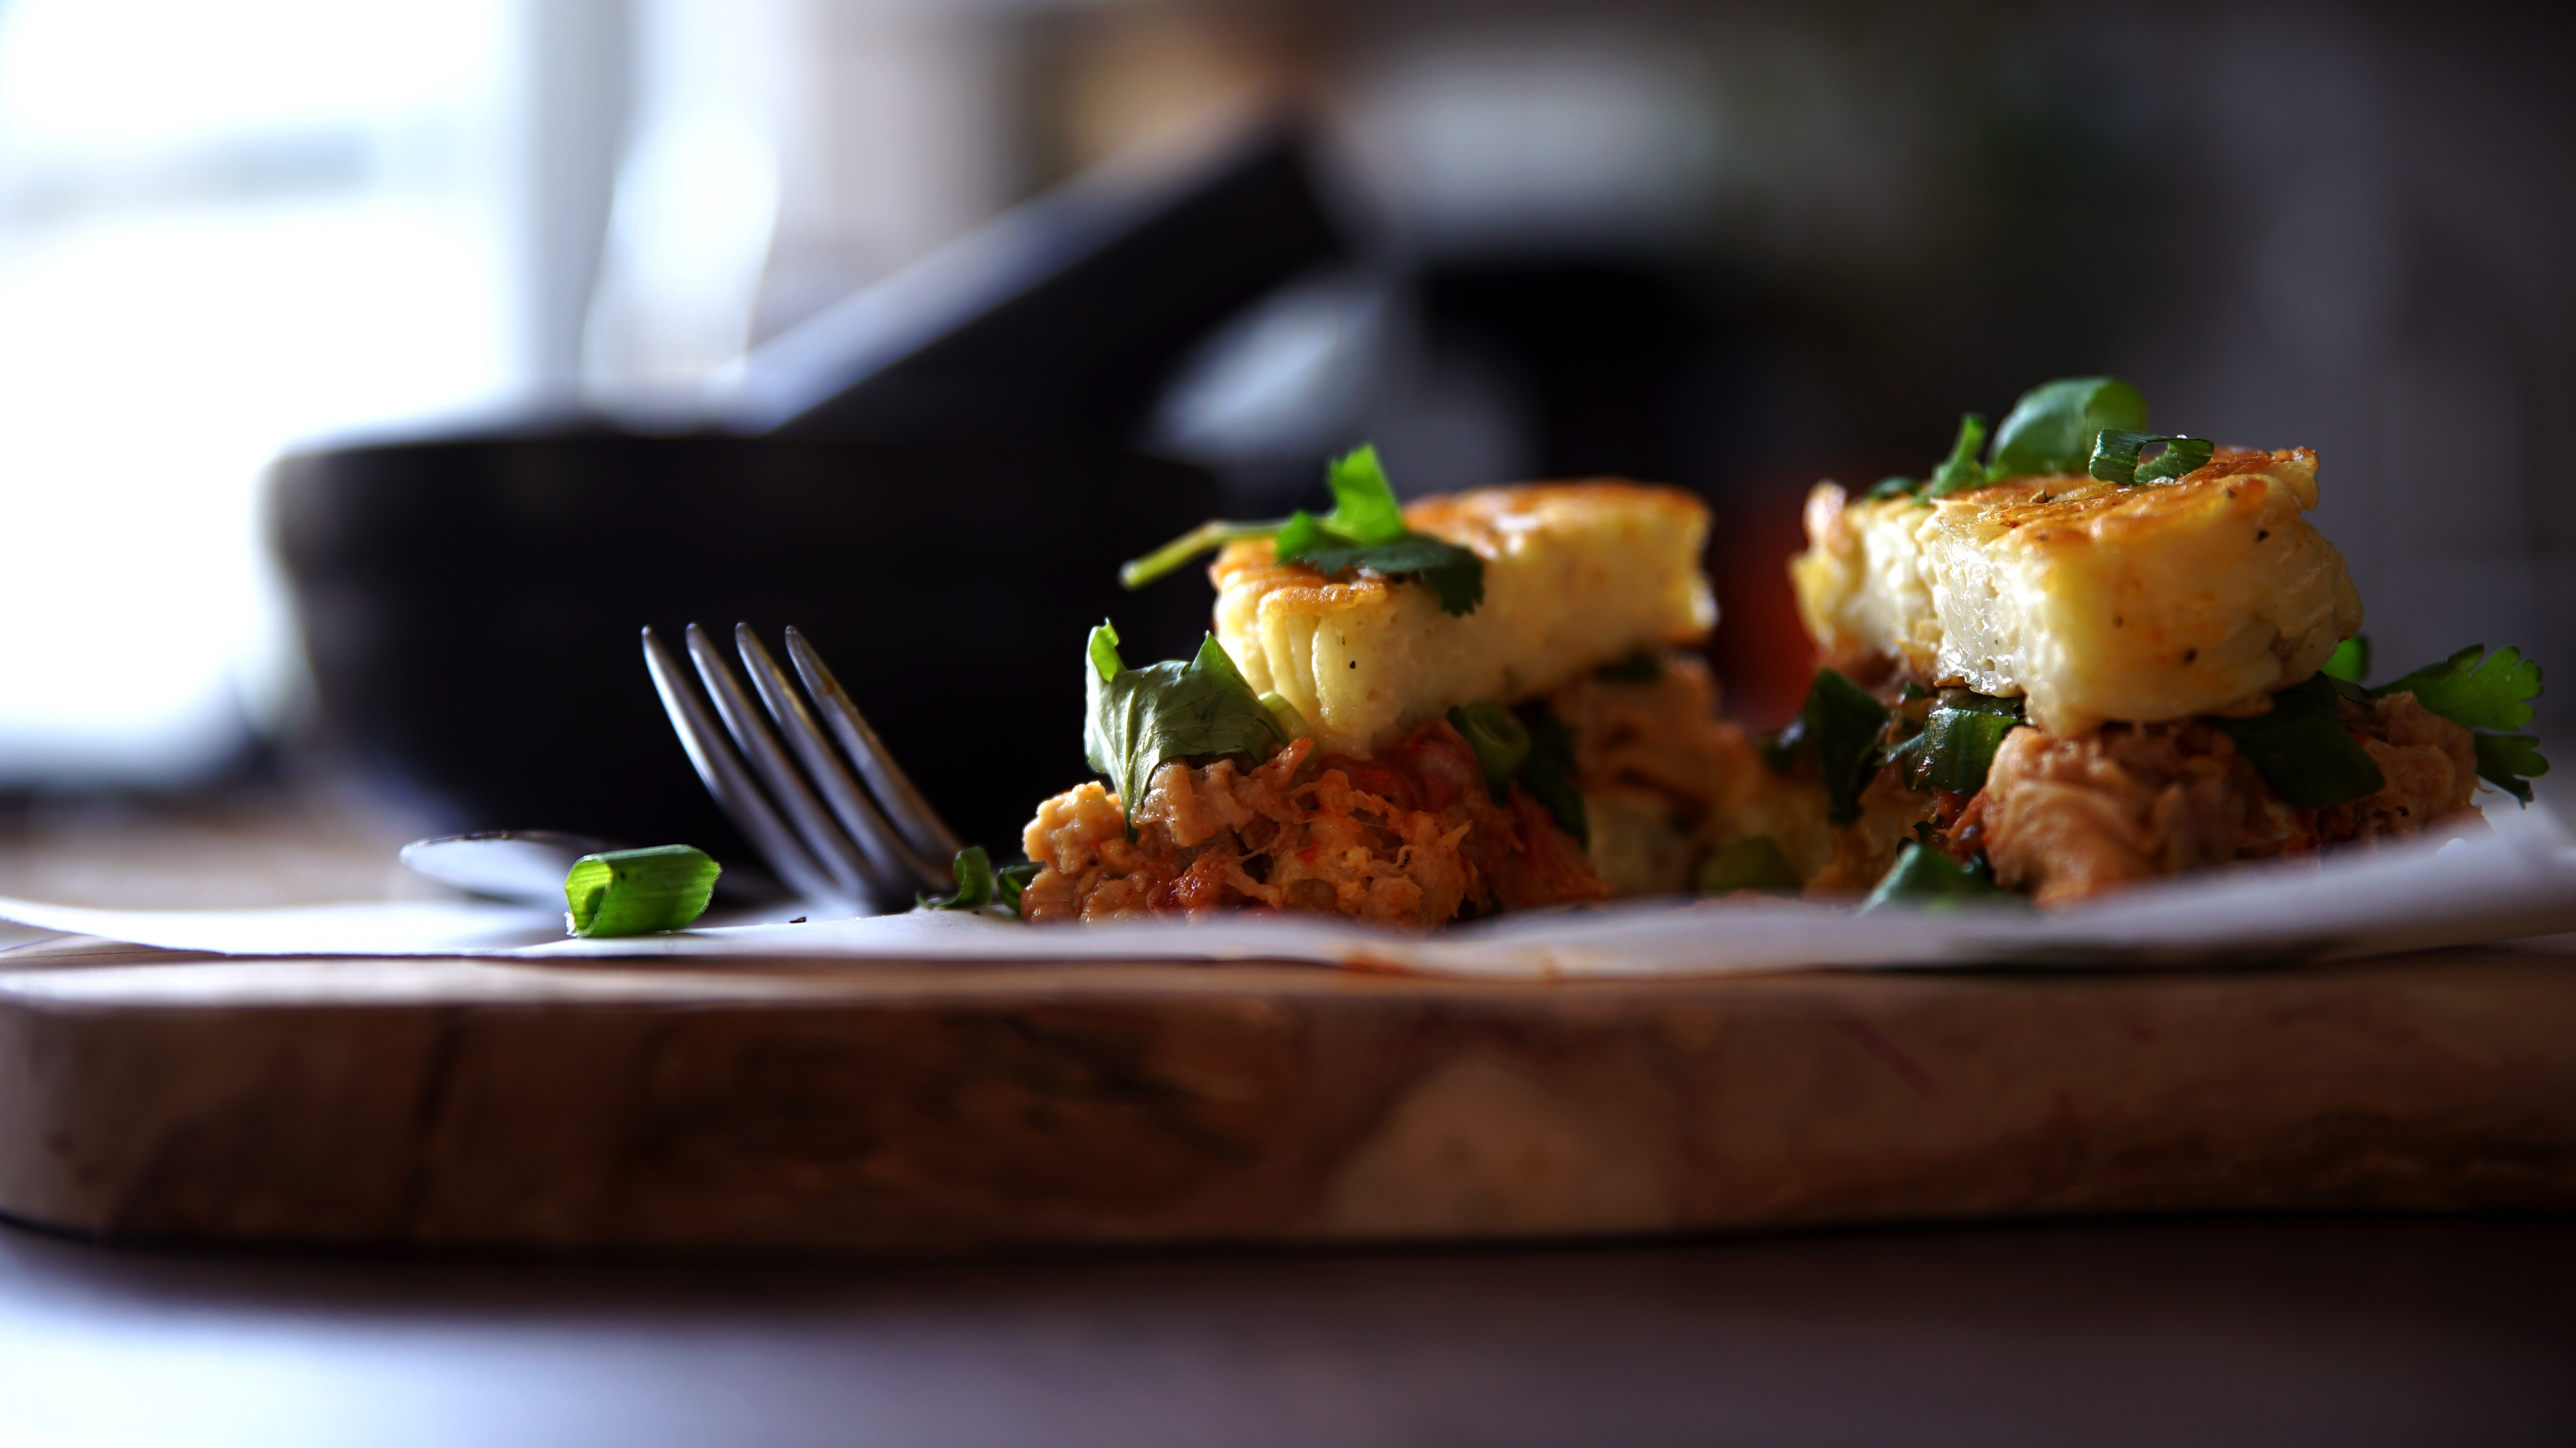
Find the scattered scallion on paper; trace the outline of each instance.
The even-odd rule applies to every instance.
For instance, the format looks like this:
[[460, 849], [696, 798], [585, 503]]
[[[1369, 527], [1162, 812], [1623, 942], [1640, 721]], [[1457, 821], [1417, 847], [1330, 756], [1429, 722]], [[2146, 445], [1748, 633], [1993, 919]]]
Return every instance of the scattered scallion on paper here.
[[587, 855], [576, 861], [565, 879], [568, 933], [585, 938], [629, 936], [684, 928], [704, 913], [722, 867], [705, 853], [687, 845], [667, 845]]

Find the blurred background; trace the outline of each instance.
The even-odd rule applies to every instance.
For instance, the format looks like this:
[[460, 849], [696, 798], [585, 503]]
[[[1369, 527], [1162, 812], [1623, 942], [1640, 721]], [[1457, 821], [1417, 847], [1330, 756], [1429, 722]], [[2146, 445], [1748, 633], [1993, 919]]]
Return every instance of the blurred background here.
[[[1207, 599], [1194, 577], [1127, 601], [1102, 588], [1115, 561], [1210, 513], [1269, 514], [1312, 498], [1326, 452], [1374, 439], [1403, 492], [1604, 472], [1684, 484], [1713, 502], [1729, 709], [1767, 728], [1793, 709], [1808, 666], [1781, 572], [1808, 484], [1926, 470], [1966, 409], [1997, 415], [2037, 380], [2107, 370], [2139, 382], [2163, 428], [2322, 454], [2322, 526], [2352, 561], [2386, 673], [2483, 641], [2576, 670], [2576, 455], [2564, 446], [2576, 399], [2576, 104], [2565, 19], [2483, 4], [1761, 4], [904, 0], [0, 0], [0, 619], [0, 795], [16, 809], [356, 779], [424, 825], [719, 838], [634, 651], [638, 624], [802, 624], [968, 835], [1007, 840], [1038, 797], [1082, 777], [1074, 670], [1082, 623], [1112, 609], [1146, 658], [1194, 639]], [[2540, 727], [2567, 740], [2576, 690], [2559, 687]]]

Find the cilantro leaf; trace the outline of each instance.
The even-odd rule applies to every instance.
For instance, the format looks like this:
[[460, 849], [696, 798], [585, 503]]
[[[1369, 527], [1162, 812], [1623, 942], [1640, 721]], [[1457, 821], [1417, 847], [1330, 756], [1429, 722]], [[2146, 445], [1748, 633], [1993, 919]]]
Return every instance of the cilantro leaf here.
[[1985, 446], [1986, 426], [1983, 416], [1975, 413], [1963, 414], [1952, 452], [1930, 475], [1924, 495], [1931, 497], [1944, 497], [1956, 492], [1984, 486], [1990, 479], [1986, 470], [1977, 460], [1976, 455]]
[[2538, 751], [2538, 739], [2528, 736], [2478, 732], [2473, 735], [2478, 774], [2528, 807], [2535, 797], [2528, 779], [2546, 774], [2550, 766]]
[[1811, 751], [1829, 796], [1828, 820], [1836, 827], [1851, 824], [1860, 814], [1858, 799], [1878, 767], [1877, 742], [1889, 719], [1887, 708], [1847, 676], [1831, 668], [1818, 670], [1800, 714], [1765, 745], [1766, 758], [1775, 772], [1787, 772], [1799, 750]]
[[1542, 700], [1516, 710], [1529, 736], [1529, 748], [1516, 777], [1523, 791], [1548, 811], [1562, 830], [1578, 842], [1588, 845], [1588, 817], [1578, 785], [1573, 733]]
[[2376, 762], [2342, 724], [2336, 706], [2338, 681], [2322, 673], [2272, 695], [2272, 709], [2248, 718], [2214, 720], [2278, 795], [2294, 807], [2308, 809], [2337, 806], [2375, 793], [2385, 785], [2385, 777]]
[[[2086, 472], [2095, 479], [2128, 486], [2150, 484], [2178, 478], [2207, 463], [2214, 454], [2214, 444], [2205, 439], [2111, 429], [2102, 430], [2086, 465]], [[2139, 458], [2143, 447], [2161, 443], [2164, 449], [2154, 460], [2141, 464]]]
[[2369, 690], [2373, 698], [2410, 691], [2425, 708], [2474, 729], [2514, 730], [2529, 722], [2534, 715], [2529, 701], [2541, 694], [2541, 667], [2510, 646], [2489, 654], [2482, 645], [2472, 645], [2441, 661]]
[[1918, 735], [1885, 751], [1885, 761], [1897, 766], [1911, 789], [1931, 788], [1972, 796], [1983, 788], [1996, 750], [2009, 733], [2023, 722], [2024, 700], [1986, 696], [1963, 689], [1944, 690]]
[[1996, 478], [2084, 472], [2098, 437], [2105, 429], [2144, 431], [2148, 413], [2142, 396], [2133, 385], [2112, 377], [2085, 377], [2055, 380], [2024, 393], [1998, 430], [1990, 473]]
[[[1472, 612], [1481, 604], [1484, 590], [1482, 560], [1471, 551], [1426, 535], [1406, 534], [1391, 541], [1377, 544], [1320, 546], [1281, 555], [1281, 562], [1307, 565], [1330, 577], [1364, 566], [1389, 577], [1414, 577], [1434, 592], [1445, 612], [1459, 617]], [[1281, 534], [1283, 546], [1289, 535]]]
[[1199, 554], [1237, 539], [1269, 537], [1279, 563], [1313, 566], [1330, 577], [1363, 566], [1393, 578], [1413, 578], [1433, 590], [1445, 612], [1460, 616], [1473, 612], [1483, 600], [1483, 562], [1472, 551], [1406, 529], [1397, 498], [1373, 446], [1365, 445], [1329, 462], [1326, 481], [1336, 501], [1332, 510], [1319, 516], [1301, 509], [1285, 519], [1262, 522], [1211, 521], [1146, 555], [1122, 565], [1119, 578], [1126, 588], [1137, 589], [1170, 573]]
[[1118, 636], [1108, 621], [1091, 632], [1087, 652], [1085, 750], [1091, 768], [1110, 779], [1129, 818], [1128, 837], [1134, 838], [1133, 811], [1141, 801], [1155, 769], [1168, 760], [1236, 754], [1262, 758], [1287, 742], [1285, 733], [1211, 634], [1192, 659], [1126, 669], [1117, 652]]

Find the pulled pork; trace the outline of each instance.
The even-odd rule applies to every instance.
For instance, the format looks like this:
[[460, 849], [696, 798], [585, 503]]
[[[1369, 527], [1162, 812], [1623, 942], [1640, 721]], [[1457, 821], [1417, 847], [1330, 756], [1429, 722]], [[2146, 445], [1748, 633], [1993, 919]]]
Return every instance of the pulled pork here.
[[1095, 782], [1045, 801], [1023, 835], [1027, 857], [1043, 867], [1022, 895], [1022, 914], [1031, 921], [1085, 920], [1258, 908], [1329, 913], [1426, 929], [1469, 913], [1602, 899], [1608, 888], [1588, 869], [1580, 846], [1516, 786], [1499, 806], [1492, 799], [1473, 751], [1445, 720], [1433, 720], [1372, 760], [1317, 754], [1311, 740], [1300, 740], [1250, 770], [1230, 758], [1196, 768], [1177, 760], [1160, 766], [1133, 818], [1138, 838], [1128, 841], [1118, 800]]
[[2150, 725], [2111, 724], [2087, 736], [2063, 740], [2030, 727], [2015, 729], [1998, 749], [1984, 789], [1948, 833], [1954, 853], [1985, 849], [2001, 885], [2031, 892], [2042, 906], [2069, 902], [2127, 882], [2225, 862], [2412, 837], [2429, 829], [2457, 834], [2482, 822], [2471, 800], [2476, 784], [2473, 738], [2462, 725], [2424, 709], [2409, 693], [2360, 704], [2340, 700], [2341, 720], [2383, 770], [2385, 786], [2365, 799], [2323, 810], [2296, 810], [2275, 796], [2224, 731], [2198, 718]]

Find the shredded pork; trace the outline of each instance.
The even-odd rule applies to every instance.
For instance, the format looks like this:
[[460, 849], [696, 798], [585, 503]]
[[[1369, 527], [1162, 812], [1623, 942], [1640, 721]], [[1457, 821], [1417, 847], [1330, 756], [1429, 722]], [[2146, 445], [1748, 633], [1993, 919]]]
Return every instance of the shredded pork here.
[[1395, 747], [1367, 760], [1320, 753], [1303, 739], [1249, 770], [1230, 759], [1195, 767], [1175, 760], [1158, 768], [1134, 819], [1138, 838], [1128, 841], [1117, 797], [1092, 782], [1045, 801], [1023, 835], [1026, 854], [1043, 868], [1023, 894], [1022, 911], [1029, 920], [1105, 920], [1160, 913], [1195, 915], [1246, 908], [1328, 913], [1425, 929], [1467, 914], [1601, 899], [1609, 892], [1545, 809], [1514, 787], [1501, 805], [1492, 800], [1474, 754], [1445, 719], [1420, 726]]
[[2113, 724], [2079, 738], [2061, 739], [2033, 728], [2014, 729], [1998, 750], [1985, 788], [1948, 833], [1954, 853], [1985, 849], [2001, 885], [2029, 891], [2042, 906], [2066, 903], [2128, 882], [2226, 862], [2413, 837], [2425, 831], [2459, 833], [2483, 822], [2471, 800], [2476, 784], [2473, 738], [2463, 726], [2424, 709], [2410, 693], [2361, 704], [2341, 702], [2342, 721], [2379, 765], [2387, 782], [2379, 792], [2347, 805], [2312, 811], [2294, 809], [2274, 795], [2224, 730], [2197, 719], [2149, 725]]

